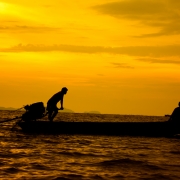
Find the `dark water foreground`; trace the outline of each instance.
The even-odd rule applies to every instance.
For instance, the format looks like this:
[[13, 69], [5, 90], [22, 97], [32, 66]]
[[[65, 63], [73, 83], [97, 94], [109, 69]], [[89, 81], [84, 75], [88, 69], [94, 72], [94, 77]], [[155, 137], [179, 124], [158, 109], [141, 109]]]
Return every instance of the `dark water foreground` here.
[[[16, 131], [10, 131], [15, 122], [6, 123], [0, 124], [0, 179], [41, 179], [64, 180], [110, 180], [108, 179], [117, 180], [176, 180], [180, 180], [180, 139], [176, 138], [159, 138], [137, 137], [104, 136], [76, 135], [32, 135], [24, 134], [20, 129], [16, 128]], [[79, 113], [70, 114], [60, 113], [55, 121], [65, 120], [68, 121], [111, 121], [115, 122], [124, 121], [163, 121], [167, 120], [167, 117], [119, 115], [87, 114], [77, 114]], [[1, 119], [12, 118], [20, 114], [22, 112], [4, 111], [0, 111]]]

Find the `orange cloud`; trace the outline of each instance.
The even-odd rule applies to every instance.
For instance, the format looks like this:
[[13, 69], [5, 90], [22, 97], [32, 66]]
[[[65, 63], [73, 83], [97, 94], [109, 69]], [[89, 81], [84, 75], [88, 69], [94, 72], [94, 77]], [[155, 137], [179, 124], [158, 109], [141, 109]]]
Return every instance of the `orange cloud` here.
[[107, 3], [101, 5], [93, 6], [92, 8], [103, 14], [107, 14], [116, 18], [123, 19], [131, 20], [144, 25], [158, 28], [159, 29], [157, 33], [143, 34], [138, 37], [153, 37], [165, 35], [171, 35], [180, 34], [180, 2], [176, 0], [166, 0], [168, 1], [160, 0], [159, 1], [153, 0], [126, 0], [122, 1], [119, 1]]

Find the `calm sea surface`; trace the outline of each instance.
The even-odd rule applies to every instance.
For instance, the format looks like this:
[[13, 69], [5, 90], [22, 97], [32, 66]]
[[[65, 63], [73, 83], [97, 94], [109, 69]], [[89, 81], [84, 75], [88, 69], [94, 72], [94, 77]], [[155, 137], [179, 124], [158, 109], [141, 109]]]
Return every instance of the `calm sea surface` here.
[[[180, 180], [180, 138], [159, 138], [137, 137], [98, 136], [80, 135], [31, 135], [25, 134], [16, 126], [13, 131], [11, 129], [16, 121], [11, 121], [13, 122], [0, 123], [0, 179], [39, 179], [62, 180]], [[55, 120], [56, 121], [124, 121], [164, 121], [168, 119], [167, 117], [155, 116], [118, 115], [94, 114], [68, 113], [59, 113]], [[13, 111], [0, 111], [0, 120], [10, 119], [21, 115], [23, 112]]]

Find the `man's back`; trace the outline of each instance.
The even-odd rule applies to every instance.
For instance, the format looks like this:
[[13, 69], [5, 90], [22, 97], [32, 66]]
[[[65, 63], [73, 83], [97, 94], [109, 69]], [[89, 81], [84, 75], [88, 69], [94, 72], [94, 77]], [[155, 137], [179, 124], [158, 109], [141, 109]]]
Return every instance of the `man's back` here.
[[58, 102], [58, 101], [62, 100], [63, 96], [63, 95], [62, 91], [59, 91], [59, 92], [55, 94], [48, 100], [48, 104], [57, 104]]

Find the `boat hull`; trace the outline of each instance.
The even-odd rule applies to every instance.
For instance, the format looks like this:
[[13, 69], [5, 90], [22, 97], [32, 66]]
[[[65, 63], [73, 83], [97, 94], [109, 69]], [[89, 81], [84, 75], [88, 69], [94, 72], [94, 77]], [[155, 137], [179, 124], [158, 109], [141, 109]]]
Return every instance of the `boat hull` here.
[[176, 127], [178, 126], [168, 122], [59, 122], [39, 121], [32, 121], [28, 122], [19, 122], [18, 125], [22, 128], [23, 132], [31, 133], [50, 134], [78, 134], [99, 135], [109, 135], [114, 136], [112, 135], [125, 136], [141, 136], [162, 137], [169, 137], [174, 135], [180, 133], [179, 128]]

